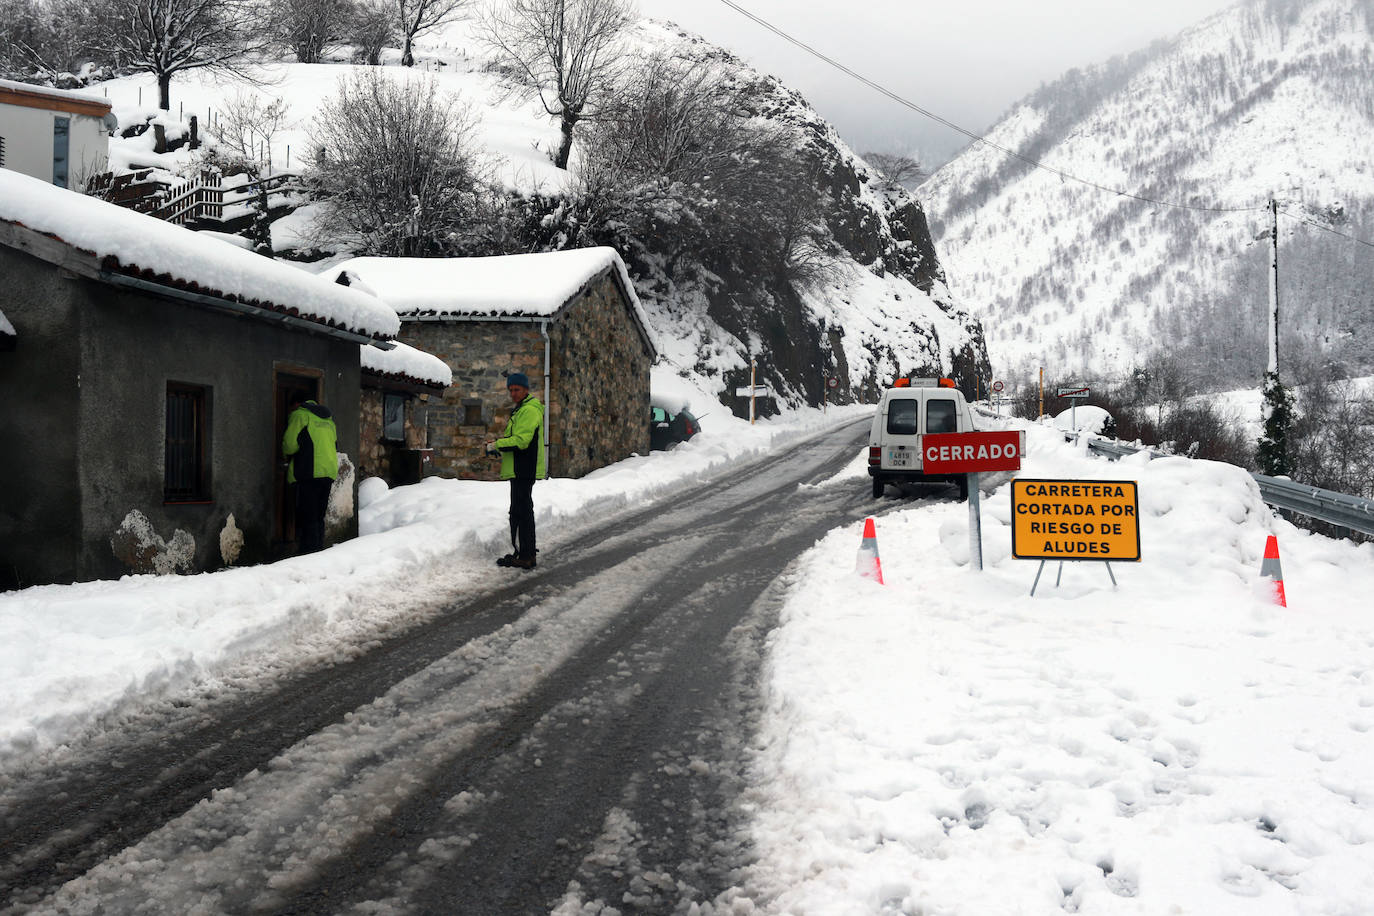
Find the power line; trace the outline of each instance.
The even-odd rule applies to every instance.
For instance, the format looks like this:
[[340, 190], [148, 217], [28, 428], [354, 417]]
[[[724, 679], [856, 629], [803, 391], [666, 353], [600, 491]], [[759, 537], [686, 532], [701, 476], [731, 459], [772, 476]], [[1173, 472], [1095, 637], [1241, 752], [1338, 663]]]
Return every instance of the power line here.
[[920, 106], [866, 77], [742, 7], [733, 0], [719, 0], [724, 4], [779, 37], [895, 102], [937, 122], [977, 142], [982, 143], [1030, 165], [1068, 180], [1111, 194], [1159, 206], [1203, 212], [1255, 212], [1267, 210], [1267, 206], [1224, 207], [1191, 205], [1158, 200], [1108, 186], [1080, 177], [1027, 156], [992, 141]]
[[1336, 235], [1356, 243], [1374, 249], [1374, 243], [1362, 239], [1288, 211], [1279, 209], [1280, 214], [1296, 221]]

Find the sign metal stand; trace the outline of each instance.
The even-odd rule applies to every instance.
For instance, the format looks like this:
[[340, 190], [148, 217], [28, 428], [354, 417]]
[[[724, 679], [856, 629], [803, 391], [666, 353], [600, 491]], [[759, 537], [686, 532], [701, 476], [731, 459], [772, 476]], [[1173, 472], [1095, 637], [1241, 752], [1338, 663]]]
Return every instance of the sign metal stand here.
[[[1046, 559], [1041, 559], [1030, 593], [1033, 597], [1045, 565], [1049, 561]], [[1113, 584], [1113, 588], [1117, 588], [1118, 584], [1110, 565], [1110, 561], [1102, 561], [1107, 570]], [[1058, 572], [1056, 578], [1055, 587], [1058, 588], [1061, 582], [1064, 563], [1067, 561], [1061, 560], [1059, 564]]]

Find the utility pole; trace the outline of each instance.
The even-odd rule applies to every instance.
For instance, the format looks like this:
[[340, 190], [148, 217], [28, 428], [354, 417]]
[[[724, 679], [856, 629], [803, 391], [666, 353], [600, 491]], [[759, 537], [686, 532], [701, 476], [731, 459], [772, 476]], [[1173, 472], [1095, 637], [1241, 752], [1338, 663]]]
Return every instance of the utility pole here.
[[1268, 371], [1277, 378], [1279, 374], [1279, 293], [1278, 289], [1279, 253], [1278, 206], [1276, 198], [1270, 198], [1270, 208], [1272, 216], [1271, 233], [1272, 250], [1269, 292], [1269, 328]]
[[1288, 457], [1288, 435], [1292, 424], [1294, 403], [1292, 394], [1280, 382], [1279, 340], [1278, 244], [1279, 243], [1277, 198], [1271, 198], [1269, 207], [1272, 217], [1270, 230], [1272, 250], [1269, 282], [1268, 365], [1262, 388], [1263, 431], [1256, 448], [1256, 460], [1261, 472], [1270, 476], [1287, 476], [1291, 470]]

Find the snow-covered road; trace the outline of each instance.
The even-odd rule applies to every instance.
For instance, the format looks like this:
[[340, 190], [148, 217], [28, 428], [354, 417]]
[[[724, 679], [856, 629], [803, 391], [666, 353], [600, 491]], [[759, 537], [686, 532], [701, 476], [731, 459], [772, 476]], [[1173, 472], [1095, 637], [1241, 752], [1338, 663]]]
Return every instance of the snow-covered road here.
[[154, 729], [140, 721], [125, 735], [108, 734], [91, 755], [9, 787], [4, 796], [9, 837], [0, 881], [19, 891], [14, 912], [433, 912], [524, 913], [630, 901], [653, 913], [713, 898], [733, 885], [748, 856], [737, 804], [744, 746], [757, 724], [756, 680], [764, 637], [786, 593], [778, 576], [825, 532], [873, 508], [861, 488], [825, 485], [859, 450], [863, 431], [857, 424], [593, 529], [548, 556], [536, 572], [484, 596], [464, 596], [428, 624], [350, 661], [294, 678], [269, 694], [212, 703]]

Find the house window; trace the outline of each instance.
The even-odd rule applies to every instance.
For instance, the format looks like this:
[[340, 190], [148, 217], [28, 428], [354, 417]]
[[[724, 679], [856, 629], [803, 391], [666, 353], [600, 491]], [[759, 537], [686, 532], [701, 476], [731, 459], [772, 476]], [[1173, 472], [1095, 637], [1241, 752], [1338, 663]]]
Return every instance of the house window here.
[[70, 118], [62, 117], [56, 117], [54, 121], [53, 164], [53, 185], [64, 188], [68, 187], [69, 171], [69, 150]]
[[208, 387], [169, 382], [167, 386], [164, 496], [165, 502], [205, 502], [210, 500], [208, 452], [207, 448], [209, 428], [209, 391]]
[[404, 441], [405, 435], [405, 406], [406, 398], [401, 394], [385, 393], [383, 400], [383, 413], [382, 436], [383, 440], [399, 442]]
[[481, 400], [465, 400], [463, 403], [464, 417], [463, 426], [479, 426], [483, 425], [483, 408]]

